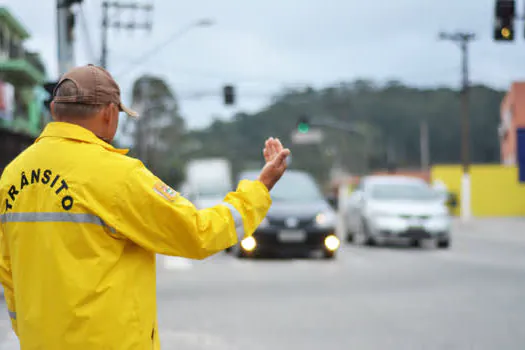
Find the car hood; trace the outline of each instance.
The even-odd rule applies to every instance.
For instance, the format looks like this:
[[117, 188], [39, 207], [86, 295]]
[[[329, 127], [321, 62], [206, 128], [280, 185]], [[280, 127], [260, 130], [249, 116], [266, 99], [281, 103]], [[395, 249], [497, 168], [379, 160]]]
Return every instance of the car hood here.
[[278, 219], [284, 219], [290, 217], [295, 217], [299, 218], [306, 217], [312, 217], [323, 211], [332, 210], [328, 203], [322, 200], [321, 201], [303, 202], [279, 201], [274, 201], [271, 207], [268, 212], [267, 216], [271, 218]]
[[398, 215], [438, 215], [447, 213], [447, 208], [441, 200], [426, 201], [394, 200], [390, 200], [380, 201], [376, 200], [368, 203], [368, 210], [375, 212], [384, 212], [389, 214]]

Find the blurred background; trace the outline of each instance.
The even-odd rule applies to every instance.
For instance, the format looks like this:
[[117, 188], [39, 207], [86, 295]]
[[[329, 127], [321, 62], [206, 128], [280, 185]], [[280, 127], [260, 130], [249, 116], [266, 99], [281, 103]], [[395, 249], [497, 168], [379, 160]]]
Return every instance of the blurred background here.
[[[124, 102], [139, 111], [142, 117], [136, 122], [122, 116], [115, 146], [128, 149], [157, 175], [203, 209], [217, 203], [244, 178], [250, 178], [264, 165], [261, 150], [266, 137], [277, 137], [293, 151], [288, 163], [292, 175], [276, 190], [273, 208], [253, 238], [204, 263], [160, 257], [159, 294], [166, 349], [278, 348], [381, 349], [525, 349], [525, 333], [516, 327], [524, 322], [525, 262], [525, 102], [525, 1], [498, 0], [426, 1], [289, 0], [283, 1], [197, 0], [190, 2], [159, 0], [4, 0], [0, 2], [0, 171], [35, 139], [51, 119], [49, 108], [50, 95], [61, 74], [73, 66], [91, 63], [105, 66], [120, 84]], [[264, 261], [246, 260], [267, 245], [275, 252], [319, 248], [331, 262]], [[396, 243], [382, 250], [383, 238], [409, 238], [409, 247], [425, 248], [424, 240], [435, 239], [439, 249], [396, 249]], [[429, 200], [439, 199], [446, 213], [446, 228], [432, 230], [432, 215], [442, 215], [437, 205], [423, 209]], [[252, 317], [255, 328], [242, 323], [242, 317]], [[383, 214], [401, 221], [377, 219]], [[386, 190], [374, 191], [378, 181]], [[413, 216], [423, 221], [412, 225]]]

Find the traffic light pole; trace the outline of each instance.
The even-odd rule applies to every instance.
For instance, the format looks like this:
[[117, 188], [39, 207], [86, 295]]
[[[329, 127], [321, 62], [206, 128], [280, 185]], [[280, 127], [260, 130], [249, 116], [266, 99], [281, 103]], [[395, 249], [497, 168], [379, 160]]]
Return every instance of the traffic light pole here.
[[343, 131], [352, 134], [361, 136], [364, 140], [364, 146], [363, 150], [365, 162], [365, 172], [370, 171], [370, 141], [367, 133], [365, 133], [362, 129], [351, 124], [337, 121], [326, 118], [323, 118], [323, 120], [305, 121], [311, 126], [328, 128], [340, 131]]
[[468, 221], [471, 216], [471, 192], [470, 169], [470, 132], [469, 109], [469, 68], [468, 64], [469, 52], [469, 45], [475, 38], [475, 34], [471, 33], [459, 32], [454, 34], [440, 33], [440, 39], [447, 40], [458, 43], [461, 50], [461, 59], [462, 63], [461, 68], [461, 113], [461, 151], [463, 174], [461, 181], [461, 217], [464, 221]]
[[357, 134], [363, 137], [367, 136], [363, 131], [353, 125], [348, 123], [344, 123], [336, 121], [330, 120], [325, 120], [321, 121], [311, 121], [308, 123], [312, 126], [325, 127], [343, 131], [354, 134]]

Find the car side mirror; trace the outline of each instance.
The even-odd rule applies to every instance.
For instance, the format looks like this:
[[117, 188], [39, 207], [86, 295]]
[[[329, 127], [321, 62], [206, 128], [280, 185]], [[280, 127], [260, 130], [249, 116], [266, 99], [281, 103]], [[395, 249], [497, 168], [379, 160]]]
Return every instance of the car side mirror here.
[[339, 203], [338, 202], [338, 197], [336, 196], [329, 196], [326, 198], [331, 207], [335, 210], [339, 209], [338, 208]]
[[458, 204], [457, 195], [454, 193], [448, 193], [447, 203], [447, 207], [448, 206], [452, 208], [456, 208]]

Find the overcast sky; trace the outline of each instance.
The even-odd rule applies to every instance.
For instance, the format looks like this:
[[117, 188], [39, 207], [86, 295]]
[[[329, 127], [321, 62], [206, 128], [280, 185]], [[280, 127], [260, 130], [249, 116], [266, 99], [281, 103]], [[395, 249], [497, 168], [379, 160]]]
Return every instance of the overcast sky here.
[[[271, 96], [285, 86], [299, 86], [307, 84], [320, 88], [340, 81], [363, 77], [380, 81], [398, 79], [408, 84], [422, 86], [446, 85], [457, 88], [460, 80], [460, 51], [453, 43], [437, 41], [438, 31], [468, 30], [477, 34], [478, 40], [471, 45], [471, 80], [505, 90], [513, 80], [525, 79], [525, 46], [523, 22], [516, 23], [517, 41], [509, 45], [492, 42], [492, 33], [494, 0], [385, 0], [381, 1], [339, 0], [203, 0], [182, 1], [162, 0], [141, 0], [142, 3], [154, 2], [152, 33], [112, 31], [109, 40], [110, 45], [109, 68], [119, 81], [128, 103], [131, 84], [141, 74], [148, 73], [164, 77], [179, 97], [182, 113], [190, 127], [206, 126], [214, 115], [226, 118], [239, 111], [255, 111], [265, 106]], [[55, 0], [1, 0], [30, 31], [32, 39], [27, 42], [27, 47], [42, 53], [52, 79], [57, 78]], [[76, 64], [99, 62], [101, 29], [101, 0], [84, 0], [83, 6], [89, 34], [84, 31], [81, 21], [77, 27]], [[180, 36], [156, 55], [130, 71], [126, 69], [135, 59], [200, 18], [214, 19], [215, 25], [208, 28], [195, 28]], [[238, 104], [232, 108], [223, 107], [220, 92], [224, 83], [233, 83], [238, 89]], [[196, 99], [194, 93], [217, 92], [216, 96]], [[518, 0], [518, 14], [523, 15], [525, 4]], [[120, 18], [130, 18], [131, 12], [125, 11]], [[141, 13], [136, 13], [136, 20], [146, 19]]]

